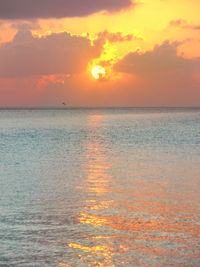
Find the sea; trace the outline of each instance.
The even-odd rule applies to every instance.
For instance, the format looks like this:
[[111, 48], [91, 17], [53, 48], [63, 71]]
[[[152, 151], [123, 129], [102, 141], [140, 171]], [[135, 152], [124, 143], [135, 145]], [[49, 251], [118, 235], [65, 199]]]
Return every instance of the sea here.
[[200, 266], [200, 108], [69, 108], [7, 109], [0, 109], [0, 266], [28, 267], [47, 266], [53, 267], [117, 266]]

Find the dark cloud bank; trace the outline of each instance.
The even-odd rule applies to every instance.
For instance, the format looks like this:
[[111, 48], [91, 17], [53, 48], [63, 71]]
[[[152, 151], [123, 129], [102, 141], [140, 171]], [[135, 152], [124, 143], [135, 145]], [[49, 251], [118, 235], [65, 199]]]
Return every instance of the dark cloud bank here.
[[0, 0], [0, 19], [8, 19], [12, 20], [19, 19], [49, 18], [60, 18], [64, 17], [85, 16], [104, 10], [109, 12], [113, 12], [121, 10], [121, 9], [130, 7], [132, 4], [132, 0], [97, 0], [99, 1], [93, 0]]

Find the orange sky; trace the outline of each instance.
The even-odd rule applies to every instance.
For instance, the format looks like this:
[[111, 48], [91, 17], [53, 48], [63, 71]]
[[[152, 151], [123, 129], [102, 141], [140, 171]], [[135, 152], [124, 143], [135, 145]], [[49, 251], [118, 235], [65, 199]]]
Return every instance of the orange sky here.
[[[48, 0], [41, 1], [37, 0], [15, 0], [15, 6], [11, 0], [2, 0], [0, 4], [0, 106], [62, 106], [62, 102], [66, 102], [70, 106], [200, 106], [200, 19], [199, 15], [200, 5], [199, 0], [137, 0], [107, 0], [97, 1], [85, 0], [83, 7], [81, 0], [60, 0], [56, 1]], [[98, 64], [104, 72], [98, 76], [97, 80], [92, 74], [92, 68]]]

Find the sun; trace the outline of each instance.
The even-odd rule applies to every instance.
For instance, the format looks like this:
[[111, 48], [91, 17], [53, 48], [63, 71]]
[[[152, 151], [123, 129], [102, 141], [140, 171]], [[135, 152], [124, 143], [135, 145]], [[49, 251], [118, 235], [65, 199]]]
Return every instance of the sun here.
[[100, 66], [101, 65], [97, 65], [93, 67], [91, 72], [92, 72], [93, 77], [96, 79], [102, 78], [105, 77], [106, 72], [104, 67]]

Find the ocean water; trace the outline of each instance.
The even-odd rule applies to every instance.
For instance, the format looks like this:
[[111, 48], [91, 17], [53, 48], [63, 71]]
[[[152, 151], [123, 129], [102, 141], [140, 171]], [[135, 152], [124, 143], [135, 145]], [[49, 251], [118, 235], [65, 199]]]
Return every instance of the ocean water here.
[[0, 109], [0, 266], [166, 266], [200, 266], [200, 109], [140, 108], [110, 109]]

